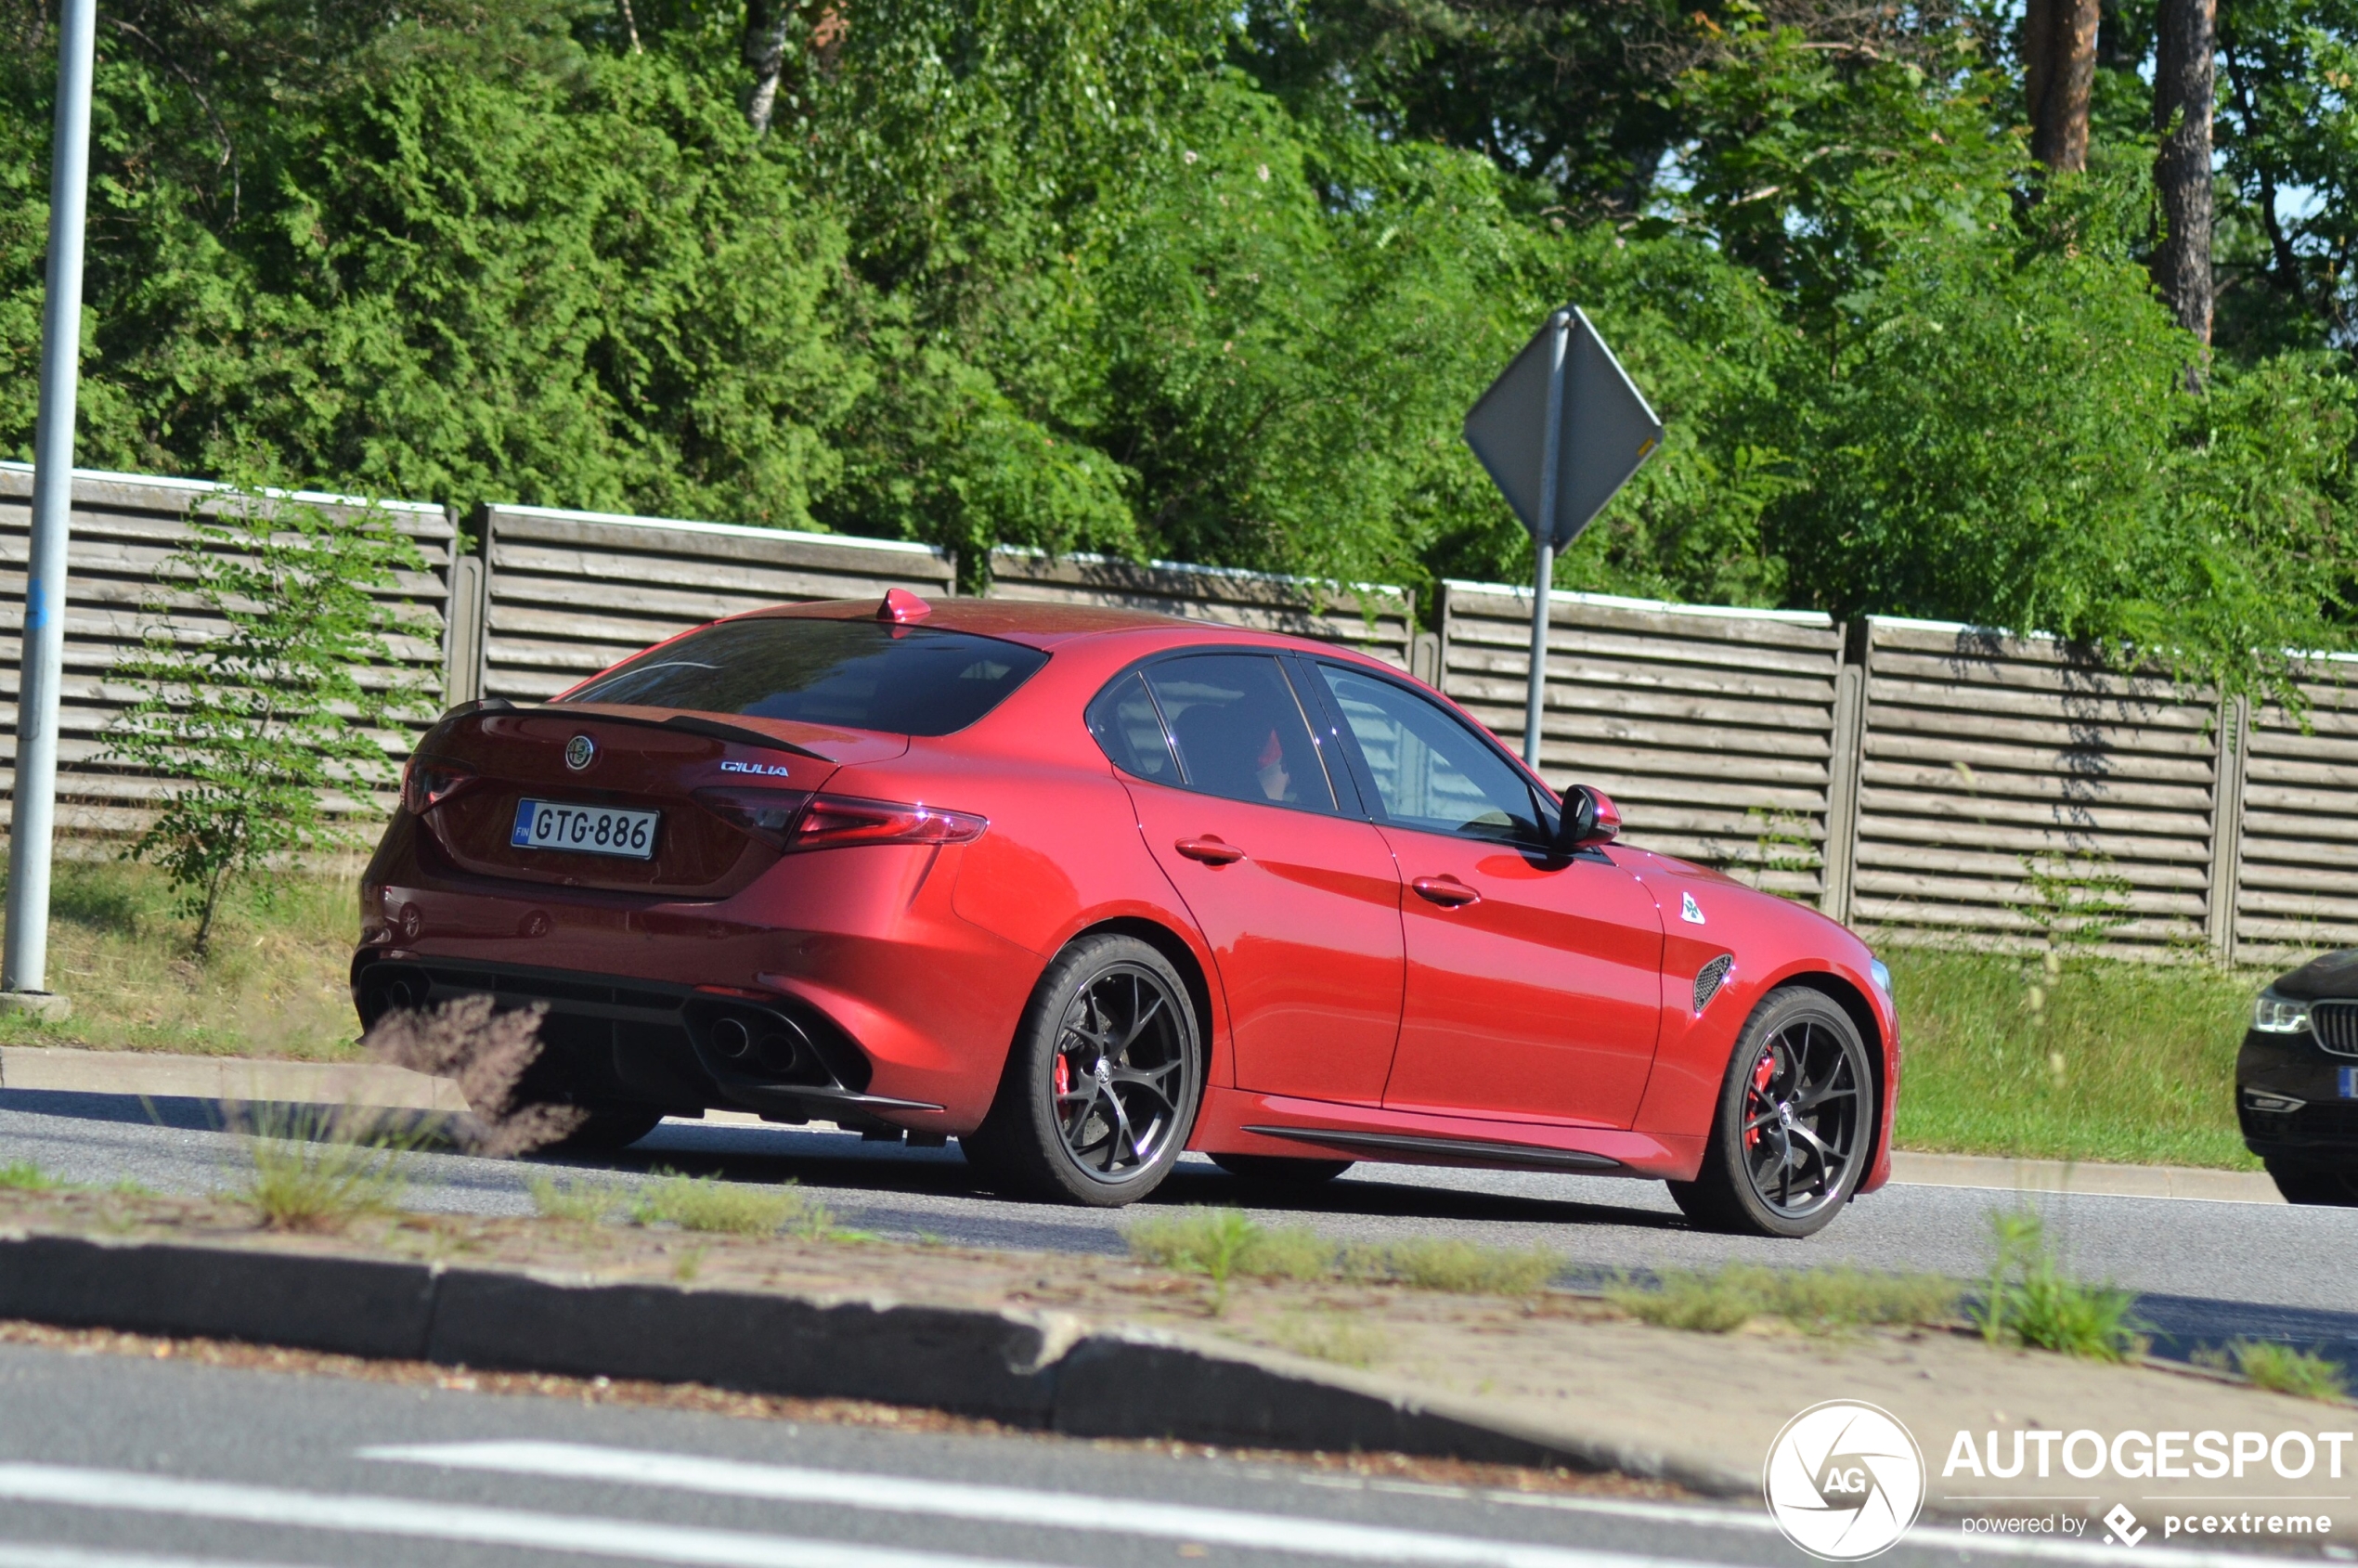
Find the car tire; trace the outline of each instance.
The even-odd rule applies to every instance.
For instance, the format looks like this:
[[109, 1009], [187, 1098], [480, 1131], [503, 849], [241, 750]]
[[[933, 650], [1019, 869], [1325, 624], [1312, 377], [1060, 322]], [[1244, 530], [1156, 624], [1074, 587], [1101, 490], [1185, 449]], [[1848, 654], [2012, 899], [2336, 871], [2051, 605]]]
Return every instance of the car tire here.
[[1732, 1052], [1701, 1169], [1694, 1182], [1668, 1182], [1671, 1196], [1691, 1220], [1712, 1230], [1789, 1238], [1809, 1236], [1830, 1223], [1855, 1192], [1870, 1158], [1879, 1110], [1875, 1082], [1864, 1043], [1849, 1015], [1831, 998], [1812, 989], [1787, 986], [1764, 999], [1742, 1030]]
[[1353, 1166], [1354, 1160], [1220, 1153], [1210, 1156], [1216, 1165], [1237, 1178], [1276, 1186], [1310, 1187], [1334, 1180]]
[[1143, 1199], [1165, 1179], [1187, 1140], [1199, 1102], [1204, 1054], [1198, 1022], [1185, 982], [1164, 954], [1134, 938], [1108, 934], [1081, 939], [1059, 954], [1043, 974], [1022, 1017], [996, 1098], [981, 1127], [960, 1142], [988, 1182], [1031, 1197], [1094, 1207], [1119, 1207]]
[[2358, 1168], [2333, 1166], [2272, 1157], [2263, 1160], [2266, 1171], [2288, 1204], [2309, 1206], [2358, 1207]]

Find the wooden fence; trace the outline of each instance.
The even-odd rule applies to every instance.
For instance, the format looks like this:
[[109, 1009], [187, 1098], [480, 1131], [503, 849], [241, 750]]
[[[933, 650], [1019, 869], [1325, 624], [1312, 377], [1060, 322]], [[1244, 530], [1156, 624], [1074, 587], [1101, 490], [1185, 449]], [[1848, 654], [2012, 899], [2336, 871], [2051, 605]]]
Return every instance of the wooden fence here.
[[[73, 482], [60, 705], [57, 823], [67, 834], [137, 833], [170, 789], [171, 782], [106, 760], [107, 732], [141, 692], [108, 680], [109, 671], [153, 624], [201, 636], [209, 625], [184, 596], [165, 601], [170, 612], [160, 617], [147, 609], [158, 601], [157, 566], [193, 539], [188, 518], [224, 499], [221, 486], [201, 482], [81, 471]], [[0, 645], [1, 787], [13, 788], [32, 473], [27, 464], [0, 463]], [[454, 531], [440, 507], [392, 501], [380, 504], [418, 544], [428, 570], [404, 574], [386, 599], [408, 602], [433, 639], [395, 641], [394, 654], [439, 695], [442, 686], [444, 612]], [[287, 498], [337, 514], [356, 510], [347, 499], [303, 493]], [[382, 736], [392, 761], [407, 757], [408, 735]], [[378, 808], [391, 810], [391, 794], [381, 794]]]
[[[1827, 841], [1841, 835], [1833, 748], [1845, 687], [1842, 632], [1823, 614], [1692, 607], [1588, 594], [1550, 595], [1548, 702], [1542, 727], [1541, 771], [1555, 785], [1585, 781], [1605, 791], [1622, 810], [1634, 842], [1732, 870], [1763, 888], [1818, 902], [1826, 896]], [[1443, 587], [1441, 688], [1519, 751], [1523, 739], [1532, 598], [1530, 590], [1449, 580]]]
[[2233, 874], [2220, 782], [2224, 734], [2216, 700], [2178, 691], [2165, 677], [2118, 677], [2049, 638], [2008, 639], [1960, 625], [1873, 617], [1862, 637], [1865, 683], [1852, 889], [1846, 907], [1829, 911], [1863, 927], [1894, 927], [1996, 946], [2057, 940], [2145, 951], [2226, 946], [2235, 935], [2224, 917]]
[[[2271, 707], [2258, 715], [2155, 676], [2120, 677], [2050, 638], [2009, 638], [1963, 625], [1873, 616], [1844, 628], [1817, 615], [1687, 606], [1573, 593], [1552, 597], [1542, 768], [1552, 783], [1591, 782], [1622, 806], [1628, 842], [1714, 864], [1748, 882], [1807, 901], [1884, 940], [2021, 949], [2059, 941], [2131, 958], [2209, 954], [2255, 963], [2358, 942], [2358, 657], [2321, 657], [2309, 666], [2307, 727]], [[1456, 581], [1444, 584], [1439, 686], [1520, 749], [1529, 655], [1529, 590]]]
[[2224, 860], [2234, 894], [2234, 921], [2225, 945], [2237, 959], [2272, 962], [2321, 948], [2358, 945], [2358, 658], [2342, 655], [2312, 660], [2302, 685], [2310, 704], [2307, 732], [2274, 706], [2262, 710], [2245, 745], [2230, 753], [2225, 770], [2232, 831]]
[[1094, 555], [1051, 557], [1037, 551], [1000, 549], [991, 552], [991, 598], [1106, 605], [1177, 615], [1353, 645], [1404, 669], [1411, 667], [1416, 638], [1413, 595], [1390, 585], [1341, 585], [1309, 578], [1160, 562], [1141, 564]]
[[482, 552], [461, 563], [452, 661], [454, 694], [534, 701], [546, 698], [656, 641], [715, 618], [784, 602], [878, 596], [895, 586], [933, 597], [954, 591], [955, 564], [945, 551], [921, 545], [717, 524], [656, 520], [516, 506], [492, 506], [479, 510], [472, 525]]
[[[2358, 656], [2318, 657], [2306, 668], [2307, 722], [2099, 668], [2051, 639], [2005, 639], [1967, 626], [1874, 617], [1845, 628], [1822, 616], [1563, 594], [1552, 600], [1542, 769], [1554, 783], [1592, 782], [1623, 807], [1629, 842], [1711, 863], [1890, 940], [2020, 947], [2068, 936], [2128, 956], [2215, 953], [2259, 962], [2358, 940]], [[941, 550], [888, 541], [513, 506], [482, 508], [465, 551], [439, 508], [384, 502], [429, 564], [395, 589], [442, 637], [395, 650], [447, 697], [543, 698], [658, 639], [711, 618], [771, 603], [879, 595], [896, 586], [935, 598], [955, 593], [957, 564]], [[1442, 585], [1435, 632], [1419, 632], [1409, 592], [1211, 568], [998, 551], [990, 562], [994, 597], [1139, 607], [1355, 645], [1427, 678], [1519, 747], [1528, 658], [1528, 590], [1456, 580]], [[200, 482], [83, 473], [75, 482], [60, 752], [59, 824], [78, 834], [136, 832], [170, 783], [101, 761], [107, 731], [136, 694], [105, 678], [149, 621], [158, 564], [189, 538], [187, 518], [222, 495]], [[32, 473], [20, 464], [0, 465], [0, 720], [12, 770], [15, 693]], [[183, 605], [171, 618], [186, 631], [202, 631]], [[397, 760], [408, 737], [383, 737]]]

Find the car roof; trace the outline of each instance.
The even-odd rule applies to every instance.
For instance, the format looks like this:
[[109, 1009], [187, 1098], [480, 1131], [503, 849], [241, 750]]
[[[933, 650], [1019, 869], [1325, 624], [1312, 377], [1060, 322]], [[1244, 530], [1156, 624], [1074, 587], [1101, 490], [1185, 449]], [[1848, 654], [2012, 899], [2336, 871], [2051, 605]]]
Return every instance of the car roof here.
[[[1204, 641], [1263, 642], [1284, 646], [1329, 646], [1302, 638], [1128, 607], [959, 596], [926, 601], [927, 613], [909, 624], [1000, 638], [1044, 649], [1077, 639], [1120, 633], [1165, 633], [1176, 643]], [[880, 619], [877, 599], [813, 602], [765, 608], [736, 618], [786, 618]]]

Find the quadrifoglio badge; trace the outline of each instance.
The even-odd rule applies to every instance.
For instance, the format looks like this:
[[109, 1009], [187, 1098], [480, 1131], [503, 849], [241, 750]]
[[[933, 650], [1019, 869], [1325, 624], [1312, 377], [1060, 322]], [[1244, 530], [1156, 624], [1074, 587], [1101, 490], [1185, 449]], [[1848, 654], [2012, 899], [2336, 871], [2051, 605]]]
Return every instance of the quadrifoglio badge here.
[[1875, 1556], [1897, 1543], [1913, 1524], [1922, 1509], [1925, 1488], [1925, 1463], [1911, 1435], [1898, 1419], [1878, 1406], [1856, 1402], [1833, 1401], [1812, 1406], [1792, 1419], [1772, 1442], [1764, 1475], [1764, 1492], [1770, 1513], [1789, 1540], [1805, 1551], [1828, 1561], [1849, 1562]]

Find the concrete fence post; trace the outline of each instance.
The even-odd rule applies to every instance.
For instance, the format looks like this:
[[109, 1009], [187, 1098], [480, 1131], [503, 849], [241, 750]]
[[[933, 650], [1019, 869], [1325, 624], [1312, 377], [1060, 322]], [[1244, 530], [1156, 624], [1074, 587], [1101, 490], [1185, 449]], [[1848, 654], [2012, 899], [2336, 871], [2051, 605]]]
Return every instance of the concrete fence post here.
[[2216, 738], [2217, 749], [2206, 894], [2206, 943], [2219, 960], [2232, 965], [2237, 956], [2236, 908], [2241, 869], [2244, 802], [2248, 745], [2251, 726], [2249, 699], [2239, 695], [2220, 704]]
[[1822, 859], [1820, 910], [1832, 918], [1846, 923], [1849, 921], [1857, 861], [1859, 786], [1866, 706], [1865, 668], [1859, 664], [1844, 664], [1837, 672], [1829, 762], [1828, 800]]

